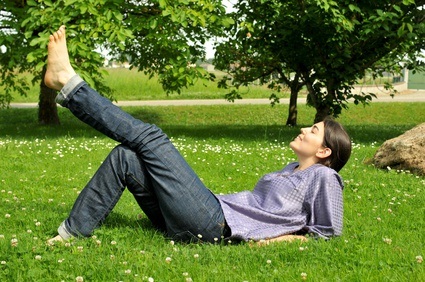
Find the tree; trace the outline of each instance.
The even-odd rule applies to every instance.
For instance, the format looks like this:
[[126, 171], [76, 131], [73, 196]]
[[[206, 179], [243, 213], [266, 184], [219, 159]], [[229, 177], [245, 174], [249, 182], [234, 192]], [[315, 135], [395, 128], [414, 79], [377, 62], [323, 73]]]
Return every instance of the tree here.
[[26, 93], [28, 83], [15, 74], [27, 71], [33, 72], [35, 76], [34, 82], [41, 81], [41, 89], [39, 109], [39, 121], [43, 123], [58, 123], [58, 118], [52, 120], [56, 110], [54, 99], [55, 93], [51, 93], [43, 84], [42, 78], [45, 65], [48, 36], [62, 24], [67, 25], [68, 47], [73, 66], [88, 83], [105, 95], [110, 96], [112, 91], [104, 85], [105, 72], [100, 69], [103, 64], [102, 49], [107, 50], [113, 57], [131, 61], [132, 66], [153, 76], [157, 73], [166, 92], [178, 91], [182, 88], [192, 85], [197, 79], [212, 79], [211, 75], [199, 67], [192, 67], [192, 63], [205, 57], [204, 42], [212, 36], [220, 35], [223, 27], [231, 25], [234, 21], [226, 16], [224, 8], [219, 0], [156, 0], [148, 1], [112, 0], [67, 0], [63, 1], [45, 0], [18, 0], [10, 1], [0, 0], [0, 4], [4, 6], [2, 13], [0, 33], [0, 46], [4, 45], [0, 66], [1, 80], [0, 85], [6, 88], [0, 99], [3, 104], [10, 102], [13, 92]]
[[[238, 87], [259, 80], [280, 92], [283, 83], [291, 88], [291, 101], [287, 124], [296, 125], [296, 98], [302, 86], [306, 86], [308, 93], [307, 102], [316, 109], [315, 122], [328, 115], [338, 116], [343, 108], [347, 108], [350, 98], [356, 103], [367, 104], [375, 96], [370, 93], [352, 94], [353, 85], [368, 72], [379, 77], [384, 71], [397, 72], [405, 65], [410, 68], [424, 67], [416, 58], [424, 47], [425, 17], [424, 0], [409, 0], [391, 1], [387, 0], [371, 1], [293, 0], [286, 1], [270, 0], [239, 0], [235, 6], [235, 11], [232, 17], [238, 20], [227, 31], [228, 39], [218, 44], [215, 61], [217, 67], [227, 71], [232, 79], [225, 77], [219, 85], [223, 87], [236, 87], [228, 96], [229, 99], [239, 98]], [[271, 98], [278, 101], [275, 93]]]

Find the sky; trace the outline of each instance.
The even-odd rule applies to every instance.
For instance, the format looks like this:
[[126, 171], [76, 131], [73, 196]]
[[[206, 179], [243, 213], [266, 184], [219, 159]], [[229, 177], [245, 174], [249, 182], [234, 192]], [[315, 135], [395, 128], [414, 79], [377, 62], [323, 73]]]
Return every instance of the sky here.
[[[207, 41], [205, 45], [204, 45], [206, 49], [206, 58], [209, 59], [209, 58], [213, 58], [215, 53], [213, 46], [215, 40], [209, 40], [211, 41]], [[233, 7], [236, 2], [236, 0], [222, 0], [223, 4], [226, 8], [226, 10], [228, 13], [234, 11], [234, 9]]]

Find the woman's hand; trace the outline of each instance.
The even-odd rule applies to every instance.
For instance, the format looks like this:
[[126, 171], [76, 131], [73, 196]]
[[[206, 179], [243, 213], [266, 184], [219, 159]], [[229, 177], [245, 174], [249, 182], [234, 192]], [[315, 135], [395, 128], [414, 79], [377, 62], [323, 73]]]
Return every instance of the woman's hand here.
[[288, 234], [290, 235], [283, 235], [278, 237], [262, 240], [255, 242], [258, 246], [260, 246], [269, 245], [270, 243], [279, 242], [292, 242], [297, 241], [304, 242], [308, 241], [307, 237], [299, 235], [292, 235]]

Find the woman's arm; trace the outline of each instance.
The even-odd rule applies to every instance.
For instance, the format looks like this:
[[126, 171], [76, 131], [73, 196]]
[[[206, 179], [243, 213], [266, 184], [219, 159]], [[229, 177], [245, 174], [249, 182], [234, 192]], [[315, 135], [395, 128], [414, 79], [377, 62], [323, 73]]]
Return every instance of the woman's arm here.
[[338, 236], [342, 234], [343, 216], [343, 203], [342, 192], [343, 186], [342, 181], [338, 174], [321, 171], [316, 177], [316, 181], [312, 183], [312, 184], [305, 200], [305, 208], [308, 214], [308, 218], [305, 230], [306, 231], [315, 235], [313, 236], [321, 237], [326, 239], [333, 236]]
[[308, 240], [307, 237], [301, 235], [297, 235], [287, 234], [288, 235], [284, 235], [273, 238], [261, 240], [256, 242], [255, 243], [260, 246], [267, 245], [271, 244], [269, 243], [280, 242], [295, 242], [293, 241], [305, 242]]

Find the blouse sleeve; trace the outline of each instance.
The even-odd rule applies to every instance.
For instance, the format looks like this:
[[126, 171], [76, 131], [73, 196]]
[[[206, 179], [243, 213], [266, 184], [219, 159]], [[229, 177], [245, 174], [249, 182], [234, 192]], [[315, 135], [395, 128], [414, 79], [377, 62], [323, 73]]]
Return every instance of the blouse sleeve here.
[[305, 227], [305, 231], [315, 236], [327, 239], [332, 236], [338, 236], [342, 234], [343, 218], [343, 195], [342, 197], [343, 183], [341, 178], [334, 170], [327, 168], [319, 171], [308, 185], [310, 186], [307, 192], [304, 204], [305, 211], [307, 215], [307, 222]]

